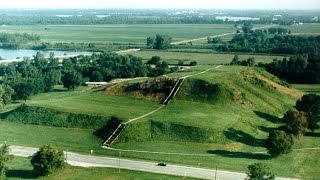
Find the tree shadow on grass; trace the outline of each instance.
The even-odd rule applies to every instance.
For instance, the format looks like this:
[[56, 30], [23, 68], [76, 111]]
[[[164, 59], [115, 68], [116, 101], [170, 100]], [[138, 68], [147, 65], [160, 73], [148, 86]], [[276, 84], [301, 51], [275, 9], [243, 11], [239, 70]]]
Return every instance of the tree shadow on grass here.
[[208, 150], [207, 153], [212, 154], [213, 154], [225, 157], [236, 158], [254, 159], [259, 160], [265, 160], [270, 159], [270, 156], [268, 154], [260, 153], [242, 152], [235, 152], [224, 150]]
[[278, 117], [262, 112], [258, 111], [254, 111], [255, 114], [261, 118], [262, 118], [272, 123], [278, 124], [282, 123], [282, 119]]
[[265, 140], [261, 139], [257, 139], [251, 135], [240, 130], [237, 130], [233, 128], [228, 128], [228, 130], [224, 131], [224, 135], [227, 136], [225, 137], [233, 141], [240, 142], [247, 145], [252, 146], [264, 146], [265, 142]]
[[262, 126], [259, 126], [258, 128], [259, 130], [264, 132], [269, 133], [275, 130], [279, 130], [279, 128], [274, 128]]
[[29, 179], [34, 179], [38, 177], [33, 173], [33, 171], [31, 170], [8, 170], [6, 174], [6, 177], [13, 178]]

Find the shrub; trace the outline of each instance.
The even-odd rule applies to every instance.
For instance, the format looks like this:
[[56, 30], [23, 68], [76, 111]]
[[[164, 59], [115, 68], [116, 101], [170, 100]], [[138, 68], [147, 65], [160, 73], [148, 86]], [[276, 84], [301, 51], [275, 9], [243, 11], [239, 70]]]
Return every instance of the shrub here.
[[248, 166], [247, 177], [246, 179], [249, 180], [271, 180], [275, 179], [275, 178], [274, 174], [270, 171], [270, 169], [267, 165], [260, 163], [255, 163], [253, 164]]
[[40, 148], [38, 152], [37, 152], [32, 156], [31, 163], [32, 164], [34, 173], [40, 176], [43, 176], [51, 174], [56, 171], [63, 168], [65, 165], [64, 160], [64, 156], [62, 151], [57, 150], [53, 148], [49, 145], [44, 145], [44, 146]]
[[283, 131], [275, 130], [270, 133], [266, 141], [266, 148], [268, 149], [268, 153], [273, 157], [277, 157], [282, 154], [286, 154], [290, 152], [294, 143], [292, 137], [288, 135], [284, 132]]

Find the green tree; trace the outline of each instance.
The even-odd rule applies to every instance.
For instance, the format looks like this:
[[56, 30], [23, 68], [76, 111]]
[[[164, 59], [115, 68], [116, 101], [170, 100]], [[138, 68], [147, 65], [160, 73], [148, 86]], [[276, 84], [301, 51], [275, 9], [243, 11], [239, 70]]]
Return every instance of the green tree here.
[[26, 101], [28, 98], [34, 94], [35, 87], [32, 83], [28, 82], [21, 82], [14, 86], [15, 94], [15, 98], [17, 99], [21, 99]]
[[232, 60], [230, 64], [232, 65], [236, 65], [240, 64], [240, 62], [238, 54], [235, 54], [233, 59]]
[[294, 143], [292, 138], [289, 134], [288, 136], [284, 131], [275, 130], [275, 131], [270, 132], [268, 137], [266, 141], [266, 148], [268, 149], [268, 153], [272, 156], [270, 157], [277, 157], [282, 154], [286, 154], [290, 152]]
[[58, 170], [63, 168], [65, 165], [64, 159], [63, 152], [56, 149], [55, 149], [49, 145], [44, 145], [44, 146], [40, 148], [38, 152], [37, 152], [32, 156], [31, 163], [32, 164], [34, 173], [40, 176], [43, 176], [48, 175]]
[[253, 66], [255, 65], [255, 59], [252, 57], [251, 57], [247, 59], [247, 65], [252, 67]]
[[90, 81], [95, 82], [99, 82], [103, 81], [103, 77], [101, 73], [98, 71], [93, 71], [91, 75]]
[[155, 38], [153, 37], [148, 37], [147, 40], [147, 46], [150, 48], [154, 48], [155, 40]]
[[7, 161], [8, 161], [13, 158], [9, 154], [9, 145], [5, 144], [4, 145], [0, 147], [0, 180], [3, 180], [6, 174], [7, 168], [7, 164], [6, 166]]
[[172, 38], [171, 37], [167, 35], [163, 35], [157, 34], [155, 40], [154, 49], [162, 50], [163, 49], [168, 49], [171, 45]]
[[14, 89], [10, 86], [8, 85], [4, 85], [3, 87], [5, 91], [3, 95], [2, 94], [3, 103], [6, 105], [11, 103], [12, 99], [12, 97], [15, 93]]
[[242, 29], [245, 34], [249, 33], [251, 30], [252, 32], [253, 26], [251, 22], [245, 22], [242, 28]]
[[302, 136], [306, 133], [308, 125], [308, 122], [305, 113], [301, 111], [297, 111], [297, 110], [293, 108], [286, 112], [283, 118], [283, 122], [286, 123], [285, 128], [286, 132], [295, 136], [299, 136], [298, 137]]
[[306, 94], [308, 95], [304, 95], [301, 99], [297, 101], [296, 106], [297, 110], [305, 112], [307, 117], [308, 123], [308, 129], [312, 130], [313, 132], [315, 129], [319, 129], [320, 127], [318, 123], [320, 120], [320, 97], [319, 95], [311, 94]]
[[61, 72], [60, 70], [50, 69], [49, 71], [44, 74], [44, 83], [45, 87], [44, 90], [45, 92], [49, 92], [53, 89], [54, 85], [56, 85], [60, 83], [61, 79]]
[[152, 56], [151, 59], [148, 60], [147, 64], [156, 64], [160, 62], [161, 60], [162, 59], [158, 56]]
[[5, 94], [5, 90], [3, 86], [1, 84], [0, 86], [0, 108], [2, 108], [3, 107], [5, 103], [4, 102], [4, 98], [3, 97]]
[[69, 90], [74, 90], [75, 88], [76, 87], [80, 85], [81, 83], [82, 78], [80, 73], [79, 73], [74, 70], [71, 70], [66, 72], [65, 71], [64, 75], [63, 75], [61, 80], [65, 88], [67, 88]]
[[271, 180], [275, 179], [275, 175], [271, 172], [269, 167], [266, 165], [262, 163], [255, 163], [248, 166], [247, 177], [246, 179], [249, 180]]

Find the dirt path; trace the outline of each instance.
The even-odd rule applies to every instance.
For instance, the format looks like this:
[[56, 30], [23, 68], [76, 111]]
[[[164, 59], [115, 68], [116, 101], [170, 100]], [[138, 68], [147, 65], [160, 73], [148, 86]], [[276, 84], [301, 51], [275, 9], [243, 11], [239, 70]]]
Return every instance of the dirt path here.
[[277, 90], [281, 92], [289, 95], [297, 99], [300, 99], [303, 95], [303, 93], [295, 89], [292, 89], [279, 84], [263, 76], [259, 75], [258, 77], [262, 80], [269, 84], [273, 87], [277, 89]]
[[129, 49], [125, 50], [118, 51], [115, 53], [119, 54], [133, 52], [139, 51], [142, 49]]
[[148, 113], [136, 118], [130, 119], [128, 120], [130, 121], [128, 121], [123, 124], [128, 124], [132, 122], [143, 118], [155, 113], [164, 107], [166, 106], [164, 105], [163, 105], [158, 108]]

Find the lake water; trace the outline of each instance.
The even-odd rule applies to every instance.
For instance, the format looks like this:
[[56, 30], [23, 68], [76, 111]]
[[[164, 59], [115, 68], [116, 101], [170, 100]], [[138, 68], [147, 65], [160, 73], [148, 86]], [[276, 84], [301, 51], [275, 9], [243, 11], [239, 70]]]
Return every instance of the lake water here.
[[21, 59], [24, 57], [33, 57], [38, 51], [46, 56], [50, 56], [50, 52], [54, 52], [55, 56], [62, 56], [66, 55], [71, 56], [81, 55], [86, 54], [84, 55], [92, 54], [92, 52], [88, 52], [64, 51], [44, 51], [32, 50], [24, 49], [14, 50], [0, 49], [0, 57], [2, 57], [4, 59], [15, 59], [19, 58]]

